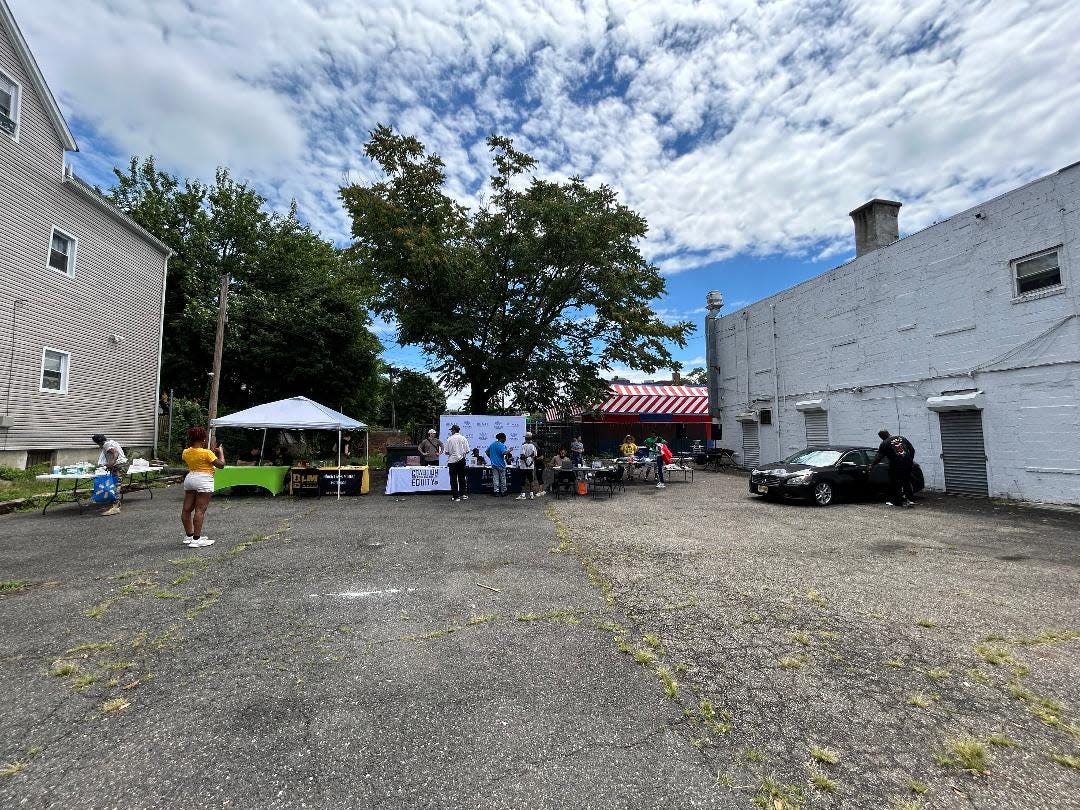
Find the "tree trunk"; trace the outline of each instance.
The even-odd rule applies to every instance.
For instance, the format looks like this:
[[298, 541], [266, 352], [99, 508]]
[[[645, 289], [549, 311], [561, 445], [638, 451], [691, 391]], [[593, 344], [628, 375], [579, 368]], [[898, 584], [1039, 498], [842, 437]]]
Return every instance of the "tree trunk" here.
[[489, 411], [490, 391], [485, 388], [482, 382], [474, 380], [470, 380], [470, 394], [466, 402], [466, 411], [471, 414], [487, 414]]

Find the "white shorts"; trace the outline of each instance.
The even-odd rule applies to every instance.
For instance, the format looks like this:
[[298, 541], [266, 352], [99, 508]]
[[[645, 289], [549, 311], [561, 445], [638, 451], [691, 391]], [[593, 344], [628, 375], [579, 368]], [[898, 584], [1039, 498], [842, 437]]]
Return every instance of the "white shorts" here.
[[202, 472], [188, 472], [184, 480], [183, 486], [185, 491], [191, 491], [201, 493], [214, 493], [214, 474]]

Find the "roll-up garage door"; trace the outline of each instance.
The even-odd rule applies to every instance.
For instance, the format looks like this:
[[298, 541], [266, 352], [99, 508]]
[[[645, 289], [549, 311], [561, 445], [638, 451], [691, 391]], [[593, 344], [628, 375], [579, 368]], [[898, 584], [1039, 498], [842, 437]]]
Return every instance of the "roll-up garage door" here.
[[804, 410], [806, 442], [807, 447], [824, 446], [829, 444], [828, 416], [826, 410]]
[[988, 486], [985, 449], [982, 425], [982, 412], [978, 410], [939, 411], [942, 454], [946, 491], [954, 494], [984, 496], [988, 495]]
[[760, 452], [758, 432], [758, 424], [755, 422], [741, 422], [742, 430], [742, 465], [746, 467], [752, 467], [757, 465], [760, 460]]

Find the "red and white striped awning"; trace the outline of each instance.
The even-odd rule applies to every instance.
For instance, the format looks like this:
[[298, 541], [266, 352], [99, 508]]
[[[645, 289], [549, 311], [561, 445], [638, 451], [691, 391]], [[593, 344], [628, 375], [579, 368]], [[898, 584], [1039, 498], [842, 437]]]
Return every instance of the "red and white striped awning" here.
[[602, 412], [609, 414], [703, 415], [708, 415], [708, 395], [706, 386], [643, 385], [612, 384], [610, 397], [597, 408]]
[[[607, 399], [593, 409], [604, 414], [619, 415], [647, 415], [700, 416], [709, 414], [707, 388], [703, 386], [612, 384]], [[566, 413], [550, 408], [545, 414], [546, 421], [555, 421], [560, 418], [579, 416], [589, 410], [577, 407]]]

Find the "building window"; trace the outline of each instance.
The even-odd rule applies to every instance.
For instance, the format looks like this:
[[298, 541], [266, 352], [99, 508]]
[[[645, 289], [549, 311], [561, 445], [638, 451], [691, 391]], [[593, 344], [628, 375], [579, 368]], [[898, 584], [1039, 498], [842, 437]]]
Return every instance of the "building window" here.
[[772, 418], [771, 409], [761, 409], [759, 412], [759, 422], [763, 425], [767, 425], [772, 424]]
[[75, 264], [77, 239], [53, 227], [51, 237], [48, 262], [48, 267], [73, 277], [75, 273]]
[[0, 72], [0, 130], [12, 137], [17, 137], [19, 116], [20, 86], [4, 74]]
[[1058, 251], [1055, 249], [1019, 260], [1013, 262], [1014, 271], [1016, 280], [1016, 294], [1021, 295], [1061, 285], [1061, 275]]
[[43, 348], [40, 391], [66, 394], [68, 390], [70, 357], [68, 353], [48, 348]]

